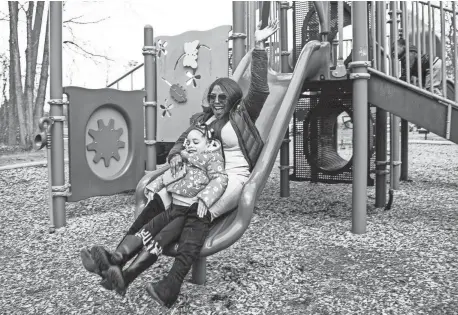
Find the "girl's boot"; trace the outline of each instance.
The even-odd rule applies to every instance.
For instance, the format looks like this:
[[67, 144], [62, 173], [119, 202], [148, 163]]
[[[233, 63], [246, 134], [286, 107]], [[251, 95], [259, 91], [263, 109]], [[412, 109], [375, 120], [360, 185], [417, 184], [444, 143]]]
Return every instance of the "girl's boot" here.
[[[87, 271], [98, 274], [102, 277], [102, 285], [107, 288], [104, 280], [106, 271], [111, 264], [118, 264], [122, 266], [136, 254], [136, 251], [132, 256], [126, 257], [118, 254], [111, 258], [112, 254], [100, 246], [94, 246], [91, 250], [84, 248], [80, 254], [83, 265]], [[156, 194], [154, 197], [145, 208], [130, 227], [126, 235], [118, 246], [118, 248], [125, 243], [126, 239], [132, 238], [145, 224], [158, 214], [164, 211], [164, 205], [160, 197]], [[94, 253], [98, 258], [96, 259], [93, 255]], [[126, 261], [125, 258], [129, 258]]]
[[138, 276], [152, 265], [157, 261], [158, 257], [162, 252], [162, 249], [157, 242], [153, 241], [151, 243], [143, 247], [142, 251], [138, 254], [134, 261], [124, 271], [119, 265], [113, 265], [107, 270], [106, 277], [108, 285], [115, 289], [117, 293], [124, 296], [128, 287]]
[[118, 246], [115, 252], [111, 253], [101, 246], [93, 246], [90, 251], [90, 256], [83, 249], [81, 256], [83, 265], [88, 271], [96, 273], [104, 278], [106, 272], [110, 266], [116, 265], [121, 267], [132, 258], [136, 255], [143, 245], [143, 239], [138, 233], [135, 235], [126, 235], [122, 242]]

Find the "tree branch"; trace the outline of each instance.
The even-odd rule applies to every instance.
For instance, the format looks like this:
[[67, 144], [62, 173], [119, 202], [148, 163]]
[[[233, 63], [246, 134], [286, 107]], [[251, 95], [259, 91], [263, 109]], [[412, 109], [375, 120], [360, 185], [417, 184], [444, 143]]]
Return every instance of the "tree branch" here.
[[[69, 40], [65, 41], [64, 40], [63, 44], [71, 45], [77, 48], [85, 54], [82, 54], [86, 57], [88, 56], [97, 58], [101, 58], [110, 61], [114, 61], [106, 56], [97, 54], [90, 52], [83, 48], [79, 45], [72, 41], [67, 41]], [[75, 50], [74, 50], [72, 51], [79, 52]]]
[[108, 17], [93, 21], [79, 21], [77, 20], [83, 17], [81, 14], [80, 16], [74, 17], [67, 20], [63, 21], [63, 24], [76, 24], [80, 25], [95, 24], [99, 23], [106, 20], [110, 18], [111, 17]]

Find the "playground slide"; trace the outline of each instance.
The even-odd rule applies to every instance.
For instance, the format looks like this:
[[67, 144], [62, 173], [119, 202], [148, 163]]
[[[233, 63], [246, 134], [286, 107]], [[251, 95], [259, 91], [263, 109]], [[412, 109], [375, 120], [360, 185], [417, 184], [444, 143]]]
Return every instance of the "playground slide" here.
[[[379, 71], [369, 68], [369, 72], [372, 77], [368, 81], [368, 102], [374, 105], [406, 120], [414, 123], [446, 139], [447, 129], [447, 120], [450, 119], [450, 136], [449, 140], [458, 143], [458, 105], [451, 100], [454, 90], [454, 84], [450, 81], [447, 82], [447, 91], [448, 99], [433, 94], [428, 91], [424, 90], [392, 77], [390, 77]], [[450, 117], [448, 117], [449, 107], [451, 108]]]
[[[296, 104], [300, 94], [304, 80], [316, 77], [317, 72], [327, 67], [327, 58], [328, 54], [323, 52], [329, 50], [329, 44], [312, 41], [305, 45], [299, 57], [293, 74], [277, 74], [270, 70], [268, 75], [270, 94], [256, 124], [265, 142], [265, 145], [249, 179], [244, 187], [238, 204], [238, 208], [218, 220], [212, 228], [201, 252], [201, 257], [209, 256], [230, 246], [240, 238], [249, 226], [256, 201], [265, 185], [274, 164], [284, 136], [294, 112]], [[137, 186], [136, 196], [137, 200], [137, 211], [143, 208], [145, 200], [143, 192], [145, 185], [165, 171], [167, 167], [161, 169], [144, 176]], [[247, 90], [249, 82], [249, 59], [242, 60], [232, 78], [238, 81], [243, 90]], [[165, 252], [173, 256], [176, 252], [176, 247], [172, 246]]]

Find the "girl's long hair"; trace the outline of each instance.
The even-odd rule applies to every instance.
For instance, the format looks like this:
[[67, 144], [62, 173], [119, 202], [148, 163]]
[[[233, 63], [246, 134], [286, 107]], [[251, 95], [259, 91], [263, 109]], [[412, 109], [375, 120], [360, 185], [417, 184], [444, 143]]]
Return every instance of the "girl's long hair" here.
[[215, 86], [219, 86], [222, 90], [227, 96], [226, 111], [223, 117], [212, 122], [210, 125], [214, 130], [214, 135], [218, 140], [222, 141], [221, 136], [221, 130], [229, 120], [229, 114], [232, 109], [240, 102], [243, 96], [243, 92], [237, 82], [229, 78], [218, 78], [211, 84], [208, 90], [207, 99], [210, 94]]

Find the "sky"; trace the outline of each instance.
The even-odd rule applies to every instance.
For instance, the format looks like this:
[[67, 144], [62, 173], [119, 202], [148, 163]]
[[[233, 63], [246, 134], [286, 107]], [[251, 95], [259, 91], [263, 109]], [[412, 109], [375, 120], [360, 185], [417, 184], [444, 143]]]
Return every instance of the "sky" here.
[[[64, 46], [63, 53], [63, 86], [71, 85], [92, 88], [102, 88], [123, 74], [131, 68], [129, 61], [143, 62], [143, 56], [141, 52], [143, 45], [143, 31], [145, 24], [153, 25], [155, 36], [166, 35], [176, 35], [191, 30], [208, 30], [221, 25], [232, 25], [232, 1], [227, 0], [213, 1], [196, 0], [190, 1], [169, 0], [165, 1], [122, 1], [118, 0], [104, 1], [81, 1], [71, 0], [66, 2], [63, 14], [63, 20], [75, 19], [80, 22], [101, 21], [95, 24], [72, 25], [72, 33], [67, 26], [63, 30], [63, 40], [73, 40], [87, 50], [95, 54], [108, 56], [111, 61], [100, 58], [94, 60], [86, 58], [71, 51], [72, 47]], [[7, 16], [8, 12], [7, 1], [0, 1], [0, 54], [8, 52], [9, 26], [7, 21], [1, 21], [2, 17]], [[25, 15], [21, 11], [20, 18], [20, 29], [19, 36], [21, 52], [24, 56], [25, 44]], [[344, 31], [344, 38], [351, 38], [351, 26]], [[292, 27], [290, 23], [288, 30], [290, 36], [289, 43], [291, 48], [292, 40]], [[292, 10], [289, 11], [291, 21]], [[142, 75], [142, 71], [138, 71], [138, 75]], [[45, 23], [42, 25], [44, 34]], [[44, 37], [42, 33], [42, 42]]]
[[[232, 25], [232, 2], [227, 0], [219, 1], [216, 7], [216, 1], [179, 1], [175, 0], [161, 1], [67, 1], [63, 15], [63, 21], [81, 16], [78, 20], [82, 22], [104, 20], [96, 24], [78, 25], [72, 25], [73, 37], [67, 27], [63, 30], [63, 40], [73, 40], [87, 50], [96, 54], [108, 56], [112, 61], [108, 62], [101, 58], [97, 58], [98, 64], [71, 51], [69, 46], [63, 49], [63, 85], [72, 85], [93, 88], [100, 88], [106, 86], [107, 81], [112, 81], [122, 75], [129, 69], [128, 65], [129, 61], [143, 62], [142, 48], [143, 44], [143, 27], [148, 24], [153, 26], [155, 36], [166, 35], [176, 35], [191, 30], [207, 30], [222, 25]], [[9, 27], [8, 22], [0, 21], [0, 53], [4, 53], [8, 50]], [[25, 49], [25, 16], [23, 11], [20, 15], [22, 29], [19, 34], [21, 54]], [[7, 1], [0, 1], [0, 18], [8, 13]], [[43, 22], [43, 34], [45, 26]]]

